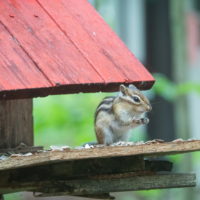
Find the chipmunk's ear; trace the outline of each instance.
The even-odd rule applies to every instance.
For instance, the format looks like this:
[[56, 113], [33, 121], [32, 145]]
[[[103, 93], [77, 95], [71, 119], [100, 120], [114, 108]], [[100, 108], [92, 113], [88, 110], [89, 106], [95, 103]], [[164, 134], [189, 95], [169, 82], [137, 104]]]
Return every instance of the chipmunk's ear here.
[[136, 88], [137, 87], [132, 84], [130, 84], [129, 87], [131, 90], [139, 90]]
[[125, 95], [127, 92], [127, 87], [125, 85], [121, 84], [119, 90], [120, 88], [121, 93]]

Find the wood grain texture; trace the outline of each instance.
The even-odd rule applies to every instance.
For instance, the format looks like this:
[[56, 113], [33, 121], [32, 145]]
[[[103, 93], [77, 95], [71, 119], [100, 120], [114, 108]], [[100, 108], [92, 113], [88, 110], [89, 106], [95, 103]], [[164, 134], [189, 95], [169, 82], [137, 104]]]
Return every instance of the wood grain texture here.
[[[121, 177], [117, 179], [118, 178], [109, 178], [109, 175], [108, 177], [103, 179], [79, 180], [66, 181], [64, 184], [66, 188], [72, 188], [73, 194], [79, 195], [83, 194], [83, 190], [85, 194], [105, 193], [110, 192], [132, 191], [133, 191], [153, 189], [174, 188], [179, 187], [192, 187], [196, 185], [195, 180], [196, 178], [194, 174], [156, 174], [158, 175], [137, 176]], [[59, 191], [59, 186], [58, 188], [58, 193]], [[53, 187], [51, 188], [55, 188], [57, 187]]]
[[196, 178], [195, 174], [171, 174], [164, 174], [142, 175], [132, 175], [128, 174], [125, 176], [120, 175], [115, 177], [107, 175], [106, 177], [102, 178], [98, 177], [94, 178], [82, 179], [67, 180], [53, 181], [52, 180], [46, 181], [12, 182], [8, 185], [0, 186], [0, 193], [6, 193], [24, 191], [32, 191], [41, 192], [45, 194], [51, 194], [55, 196], [62, 195], [76, 195], [99, 194], [112, 192], [131, 191], [157, 189], [171, 188], [188, 187], [194, 187], [196, 184]]
[[11, 100], [3, 101], [5, 100], [0, 101], [0, 149], [3, 148], [14, 148], [20, 144], [21, 143], [31, 146], [33, 145], [33, 127], [32, 106], [32, 99], [27, 99], [25, 100]]
[[[94, 53], [98, 53], [99, 52], [103, 57], [99, 60], [105, 67], [101, 67], [99, 73], [104, 76], [104, 73], [110, 72], [111, 74], [113, 69], [117, 70], [124, 78], [123, 82], [129, 82], [133, 80], [136, 82], [145, 79], [153, 81], [152, 77], [138, 60], [134, 56], [128, 49], [124, 44], [105, 22], [103, 19], [90, 4], [90, 3], [84, 0], [75, 1], [71, 0], [66, 1], [64, 0], [59, 0], [57, 4], [53, 4], [53, 0], [47, 1], [49, 0], [38, 0], [46, 10], [54, 19], [61, 27], [63, 31], [67, 31], [69, 28], [69, 25], [74, 24], [79, 25], [81, 31], [84, 35], [85, 41], [90, 41], [90, 45], [87, 46], [92, 47], [95, 43], [98, 48], [94, 49]], [[80, 40], [78, 38], [73, 32], [68, 32], [72, 39], [80, 48], [83, 52], [87, 53], [88, 52], [86, 44], [79, 43]], [[72, 22], [68, 24], [68, 20], [64, 19], [68, 19], [67, 12], [70, 17]], [[87, 54], [88, 58], [92, 60], [92, 54]], [[98, 66], [94, 65], [98, 71]], [[55, 10], [59, 10], [61, 12], [56, 12]], [[108, 66], [108, 70], [104, 68]], [[50, 1], [52, 3], [46, 3]], [[107, 65], [110, 63], [112, 65]]]
[[[155, 161], [145, 160], [140, 156], [131, 156], [129, 157], [98, 158], [91, 159], [87, 159], [71, 161], [60, 162], [51, 164], [22, 168], [0, 171], [0, 192], [5, 194], [6, 193], [23, 191], [28, 190], [33, 190], [36, 192], [45, 192], [44, 196], [55, 196], [54, 192], [58, 193], [65, 192], [69, 192], [68, 189], [69, 188], [76, 190], [74, 186], [70, 186], [60, 187], [63, 182], [65, 186], [65, 181], [71, 181], [76, 180], [81, 182], [84, 180], [89, 182], [92, 180], [101, 180], [122, 179], [130, 177], [153, 175], [156, 175], [157, 172], [171, 171], [172, 163], [167, 161], [157, 160]], [[73, 194], [74, 191], [70, 190], [71, 191], [70, 195], [85, 195], [77, 193]], [[39, 182], [38, 187], [35, 187], [35, 183]], [[44, 187], [45, 183], [47, 185]]]
[[66, 1], [62, 0], [57, 1], [19, 0], [13, 1], [7, 0], [0, 3], [0, 73], [0, 99], [27, 98], [52, 94], [73, 93], [79, 92], [116, 91], [120, 83], [136, 83], [140, 89], [147, 89], [151, 87], [154, 81], [153, 77], [131, 53], [87, 1], [83, 0], [77, 1], [70, 0]]
[[[46, 181], [52, 180], [56, 181], [63, 180], [86, 178], [93, 176], [99, 176], [111, 174], [115, 174], [133, 172], [139, 172], [146, 169], [144, 168], [149, 168], [149, 163], [147, 163], [147, 166], [144, 166], [144, 161], [142, 157], [130, 157], [126, 158], [118, 158], [90, 159], [74, 161], [66, 161], [62, 163], [55, 163], [47, 165], [29, 167], [3, 171], [0, 171], [1, 178], [0, 183], [0, 187], [4, 185], [8, 184], [12, 181], [13, 182], [21, 182]], [[150, 162], [153, 163], [153, 161]], [[124, 161], [124, 166], [123, 164]]]
[[7, 154], [9, 151], [9, 155], [12, 154], [20, 154], [33, 153], [44, 150], [43, 146], [28, 146], [23, 143], [20, 144], [20, 145], [15, 148], [0, 148], [0, 156], [3, 155]]
[[[78, 84], [83, 83], [98, 82], [102, 82], [102, 80], [79, 51], [57, 26], [54, 22], [40, 6], [34, 0], [28, 1], [17, 1], [15, 6], [12, 1], [7, 0], [1, 3], [2, 7], [1, 11], [1, 20], [16, 39], [19, 43], [36, 63], [38, 68], [45, 74], [52, 83], [55, 86], [59, 84]], [[14, 17], [12, 18], [7, 14], [11, 12]]]
[[28, 89], [35, 88], [48, 87], [52, 85], [39, 70], [31, 59], [18, 44], [16, 40], [9, 33], [7, 29], [0, 23], [0, 91], [2, 91], [6, 90], [6, 91], [26, 88]]
[[137, 157], [129, 157], [128, 158], [122, 157], [118, 158], [90, 159], [81, 160], [75, 161], [66, 161], [62, 163], [56, 163], [47, 165], [37, 166], [0, 171], [0, 178], [1, 176], [0, 184], [0, 188], [5, 185], [9, 185], [11, 181], [14, 182], [19, 182], [21, 183], [39, 181], [51, 181], [49, 180], [56, 181], [63, 180], [82, 179], [98, 178], [113, 177], [137, 175], [152, 175], [158, 172], [167, 172], [171, 171], [172, 163], [165, 161], [159, 160], [161, 161], [144, 161], [142, 157]]
[[[126, 82], [127, 79], [132, 76], [135, 81], [140, 80], [138, 75], [132, 72], [130, 69], [128, 74], [124, 74], [123, 67], [118, 66], [109, 59], [105, 52], [112, 49], [108, 48], [107, 41], [103, 34], [102, 37], [106, 40], [104, 46], [98, 43], [98, 40], [96, 40], [97, 34], [101, 34], [98, 30], [105, 31], [111, 28], [107, 27], [106, 28], [102, 27], [102, 22], [97, 26], [99, 30], [93, 29], [88, 27], [84, 27], [80, 22], [79, 18], [83, 18], [87, 12], [92, 12], [87, 8], [90, 8], [89, 4], [84, 1], [75, 1], [71, 0], [65, 1], [59, 1], [55, 4], [53, 0], [42, 1], [44, 0], [38, 1], [45, 11], [53, 19], [60, 29], [71, 41], [76, 47], [84, 56], [91, 65], [98, 73], [106, 83], [114, 82], [118, 81], [122, 82]], [[77, 8], [77, 4], [81, 4], [80, 7], [84, 6], [85, 10], [82, 12]], [[122, 61], [128, 59], [124, 55], [120, 55]], [[94, 21], [100, 17], [96, 14], [97, 15], [93, 15]], [[112, 38], [108, 38], [111, 43], [116, 43], [116, 41], [112, 41], [111, 42]], [[115, 48], [113, 52], [121, 50]], [[78, 19], [76, 18], [77, 14], [79, 17]], [[136, 68], [139, 66], [135, 65], [134, 67]]]
[[30, 156], [26, 156], [12, 157], [8, 159], [0, 161], [0, 170], [5, 170], [17, 168], [21, 167], [36, 166], [40, 165], [60, 162], [72, 160], [77, 160], [95, 158], [108, 158], [112, 157], [135, 156], [154, 156], [169, 155], [189, 152], [198, 151], [200, 150], [200, 141], [199, 140], [195, 141], [173, 142], [161, 143], [145, 144], [141, 145], [125, 146], [108, 146], [89, 149], [80, 149], [82, 150], [72, 149], [64, 151], [51, 151], [36, 153]]

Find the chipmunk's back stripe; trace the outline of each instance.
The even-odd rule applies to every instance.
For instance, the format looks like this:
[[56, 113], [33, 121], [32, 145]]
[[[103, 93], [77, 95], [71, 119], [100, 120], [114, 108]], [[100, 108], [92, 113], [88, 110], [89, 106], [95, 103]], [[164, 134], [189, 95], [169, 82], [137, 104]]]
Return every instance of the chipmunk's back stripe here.
[[108, 96], [107, 98], [106, 96], [98, 106], [96, 110], [95, 117], [95, 122], [97, 117], [99, 113], [100, 112], [105, 112], [109, 113], [111, 111], [112, 105], [113, 102], [116, 97], [112, 96]]
[[100, 111], [101, 112], [105, 112], [110, 113], [111, 111], [111, 107], [106, 107], [108, 108], [104, 107], [99, 108], [97, 111], [96, 109], [95, 117], [95, 121], [96, 123], [96, 119]]
[[103, 101], [106, 100], [114, 100], [115, 98], [115, 96], [108, 96], [104, 98]]
[[[110, 105], [108, 104], [112, 105], [113, 102], [115, 98], [116, 97], [105, 97], [99, 105], [98, 104], [97, 110], [102, 107], [102, 105]], [[105, 106], [107, 107], [109, 106]]]
[[98, 107], [96, 111], [98, 111], [104, 109], [111, 109], [112, 105], [112, 102], [109, 103], [111, 104], [103, 104]]
[[107, 106], [106, 107], [110, 105], [112, 105], [113, 101], [114, 100], [110, 101], [103, 101], [98, 105], [97, 110], [101, 107], [103, 106]]
[[98, 109], [96, 113], [96, 116], [99, 112], [103, 111], [106, 112], [110, 112], [111, 111], [111, 107], [106, 107], [108, 108], [104, 107], [101, 107], [103, 108]]

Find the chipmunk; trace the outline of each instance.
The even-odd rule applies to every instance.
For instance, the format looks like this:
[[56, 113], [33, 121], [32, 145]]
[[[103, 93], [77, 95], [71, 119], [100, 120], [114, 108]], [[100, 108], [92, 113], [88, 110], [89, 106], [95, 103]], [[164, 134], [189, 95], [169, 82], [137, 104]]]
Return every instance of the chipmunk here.
[[102, 144], [109, 145], [116, 142], [121, 141], [127, 141], [128, 137], [128, 131], [140, 125], [149, 123], [149, 119], [143, 115], [147, 112], [149, 112], [152, 108], [149, 101], [134, 85], [131, 84], [127, 87], [123, 85], [120, 85], [120, 91], [117, 96], [105, 97], [98, 106], [96, 110], [95, 117], [95, 130], [98, 144]]

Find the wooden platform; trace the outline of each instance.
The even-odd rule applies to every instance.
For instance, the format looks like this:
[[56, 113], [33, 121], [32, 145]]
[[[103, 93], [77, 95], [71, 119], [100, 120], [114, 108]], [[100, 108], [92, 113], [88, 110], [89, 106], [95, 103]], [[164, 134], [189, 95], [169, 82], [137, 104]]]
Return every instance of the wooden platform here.
[[164, 143], [156, 142], [148, 143], [139, 145], [121, 146], [106, 146], [94, 148], [86, 149], [68, 149], [61, 151], [48, 151], [44, 152], [36, 153], [30, 156], [21, 156], [11, 157], [6, 160], [0, 161], [0, 170], [15, 169], [21, 167], [25, 167], [41, 165], [66, 161], [85, 159], [104, 158], [114, 157], [131, 156], [154, 156], [169, 155], [189, 152], [196, 151], [200, 151], [200, 140], [195, 140], [193, 141], [186, 141], [168, 142]]
[[200, 150], [200, 140], [193, 141], [181, 141], [162, 143], [155, 141], [137, 145], [125, 146], [107, 146], [84, 149], [66, 149], [62, 151], [50, 151], [34, 153], [32, 155], [26, 154], [22, 156], [14, 155], [4, 160], [0, 160], [0, 194], [23, 191], [30, 191], [37, 192], [37, 195], [42, 196], [68, 195], [96, 197], [101, 198], [111, 198], [108, 192], [114, 192], [134, 190], [160, 189], [165, 188], [190, 187], [196, 186], [196, 178], [195, 174], [185, 173], [175, 173], [171, 172], [173, 164], [169, 161], [157, 160], [151, 160], [150, 157], [158, 157], [162, 155], [169, 155], [196, 151]]

